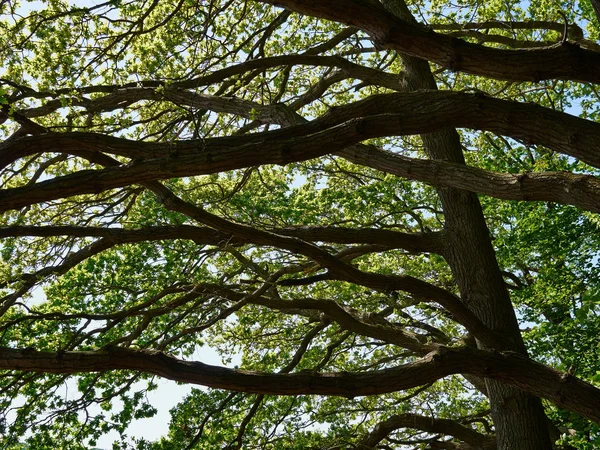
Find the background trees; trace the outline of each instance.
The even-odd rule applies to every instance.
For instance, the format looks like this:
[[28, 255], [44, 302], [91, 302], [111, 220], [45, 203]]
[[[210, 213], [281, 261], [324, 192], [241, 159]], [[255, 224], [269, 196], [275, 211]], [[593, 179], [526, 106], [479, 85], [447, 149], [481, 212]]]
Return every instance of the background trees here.
[[[502, 2], [418, 3], [387, 1], [170, 2], [158, 1], [71, 5], [51, 0], [35, 10], [27, 3], [4, 2], [2, 28], [2, 192], [1, 342], [3, 445], [9, 449], [25, 436], [33, 448], [85, 448], [110, 429], [122, 432], [121, 448], [482, 448], [547, 449], [554, 441], [573, 448], [594, 448], [600, 438], [598, 259], [600, 133], [597, 85], [600, 80], [597, 18], [591, 3]], [[169, 435], [159, 442], [128, 442], [125, 431], [131, 419], [154, 414], [143, 393], [156, 387], [156, 376], [217, 388], [194, 391], [173, 410]], [[203, 365], [202, 346], [216, 347], [228, 363], [237, 354], [243, 370]]]

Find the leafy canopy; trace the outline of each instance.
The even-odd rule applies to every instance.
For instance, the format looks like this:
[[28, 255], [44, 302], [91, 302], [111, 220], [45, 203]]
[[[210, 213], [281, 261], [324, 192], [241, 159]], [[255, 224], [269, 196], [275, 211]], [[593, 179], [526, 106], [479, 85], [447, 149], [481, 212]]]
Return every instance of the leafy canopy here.
[[[377, 1], [273, 2], [167, 0], [84, 2], [2, 2], [0, 8], [0, 210], [0, 361], [0, 443], [3, 448], [89, 448], [110, 430], [120, 433], [114, 449], [319, 448], [495, 448], [497, 439], [484, 378], [490, 376], [542, 398], [553, 440], [568, 448], [589, 449], [600, 447], [597, 400], [600, 394], [599, 145], [600, 30], [592, 2], [506, 1], [411, 1], [407, 6], [421, 25], [389, 26], [399, 19]], [[498, 265], [462, 274], [452, 262], [473, 257], [453, 243], [441, 192], [459, 189], [478, 193]], [[128, 424], [156, 413], [145, 394], [158, 388], [158, 376], [198, 385], [172, 410], [168, 433], [157, 441], [129, 437]], [[502, 274], [522, 335], [494, 328], [463, 287], [484, 273]], [[420, 135], [457, 127], [465, 162], [432, 158]], [[428, 60], [439, 91], [413, 89], [406, 53]], [[183, 366], [181, 361], [203, 361], [206, 347], [216, 348], [230, 371], [214, 373], [202, 365]], [[389, 380], [382, 369], [405, 370], [419, 370], [410, 382]], [[522, 337], [530, 360], [505, 343]]]

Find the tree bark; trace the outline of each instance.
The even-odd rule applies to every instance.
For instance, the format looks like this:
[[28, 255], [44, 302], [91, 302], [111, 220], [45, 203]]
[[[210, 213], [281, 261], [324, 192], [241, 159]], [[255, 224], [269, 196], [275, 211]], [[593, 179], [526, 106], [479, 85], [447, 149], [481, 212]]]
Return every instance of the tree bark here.
[[[93, 351], [71, 351], [51, 352], [0, 347], [0, 370], [18, 370], [28, 372], [65, 374], [119, 370], [131, 370], [159, 376], [176, 381], [241, 392], [274, 395], [319, 395], [352, 397], [383, 394], [425, 385], [452, 374], [469, 374], [480, 377], [485, 377], [520, 388], [537, 396], [546, 398], [562, 408], [569, 410], [600, 424], [600, 390], [589, 384], [566, 373], [562, 373], [513, 352], [494, 352], [466, 347], [441, 347], [415, 362], [388, 369], [360, 372], [315, 373], [311, 371], [301, 371], [289, 374], [260, 372], [212, 366], [195, 361], [186, 361], [155, 351], [136, 350], [117, 347], [106, 347]], [[510, 450], [523, 448], [519, 442]]]
[[[508, 292], [505, 286], [495, 255], [490, 236], [478, 198], [474, 193], [457, 189], [437, 188], [442, 203], [445, 220], [444, 228], [448, 234], [449, 244], [445, 256], [457, 282], [463, 301], [488, 327], [502, 335], [511, 350], [523, 355], [527, 354]], [[540, 400], [516, 388], [491, 379], [486, 379], [486, 386], [497, 437], [498, 450], [549, 450], [552, 446], [548, 431], [547, 421]], [[438, 132], [422, 135], [425, 151], [430, 158], [465, 165], [459, 136], [455, 129], [449, 128]], [[401, 54], [408, 90], [429, 89], [437, 90], [437, 86], [427, 61], [410, 56]], [[381, 0], [386, 9], [403, 20], [416, 23], [403, 0]]]
[[376, 0], [259, 0], [262, 2], [284, 7], [297, 12], [358, 27], [370, 34], [373, 39], [384, 48], [391, 49], [409, 55], [425, 58], [451, 70], [498, 79], [521, 82], [529, 81], [534, 82], [549, 79], [567, 79], [575, 81], [598, 83], [600, 79], [600, 56], [597, 52], [581, 48], [568, 42], [561, 45], [554, 45], [540, 49], [507, 50], [483, 46], [445, 35], [437, 33], [406, 19], [401, 20], [386, 13]]
[[496, 440], [494, 436], [484, 435], [477, 432], [472, 429], [452, 420], [435, 418], [408, 413], [405, 414], [395, 415], [384, 421], [377, 424], [371, 433], [362, 440], [356, 448], [363, 450], [375, 449], [376, 447], [384, 438], [397, 429], [402, 428], [410, 428], [431, 433], [438, 433], [454, 437], [465, 443], [467, 448], [474, 450], [492, 450], [496, 448]]

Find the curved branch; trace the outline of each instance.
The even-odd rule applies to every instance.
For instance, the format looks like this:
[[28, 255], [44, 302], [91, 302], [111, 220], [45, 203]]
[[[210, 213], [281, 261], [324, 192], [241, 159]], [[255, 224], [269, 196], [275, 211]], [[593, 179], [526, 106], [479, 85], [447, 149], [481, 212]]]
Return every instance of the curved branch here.
[[325, 227], [309, 226], [301, 226], [303, 227], [273, 229], [272, 231], [276, 233], [294, 237], [307, 241], [317, 241], [346, 244], [364, 244], [381, 245], [390, 248], [401, 248], [409, 252], [418, 253], [425, 252], [442, 253], [445, 246], [445, 237], [444, 232], [408, 233], [382, 229], [354, 229], [350, 228], [329, 226]]
[[200, 244], [213, 245], [218, 245], [226, 242], [231, 245], [242, 243], [232, 235], [221, 233], [211, 228], [185, 225], [175, 226], [156, 226], [138, 229], [110, 228], [74, 226], [20, 226], [0, 227], [0, 238], [13, 237], [40, 236], [38, 237], [62, 236], [85, 237], [99, 237], [108, 238], [112, 244], [132, 243], [146, 241], [181, 239], [186, 239], [194, 241]]
[[[223, 81], [227, 78], [250, 71], [270, 68], [282, 65], [295, 64], [286, 59], [282, 60], [276, 58], [292, 58], [308, 56], [316, 56], [333, 48], [348, 38], [357, 33], [358, 29], [351, 26], [342, 30], [327, 41], [309, 49], [301, 55], [284, 55], [250, 60], [215, 71], [207, 75], [203, 75], [193, 78], [169, 83], [170, 86], [178, 88], [194, 88]], [[117, 90], [140, 87], [145, 88], [157, 88], [166, 86], [165, 81], [155, 80], [143, 80], [117, 85], [95, 85], [57, 89], [50, 91], [37, 91], [31, 88], [6, 79], [0, 79], [1, 81], [19, 89], [23, 93], [14, 97], [15, 100], [21, 100], [25, 98], [38, 98], [57, 97], [61, 95], [103, 93], [111, 94]]]
[[[422, 356], [440, 346], [436, 342], [446, 343], [449, 339], [436, 339], [433, 343], [430, 336], [424, 336], [408, 331], [397, 325], [390, 323], [381, 316], [369, 314], [362, 314], [333, 300], [306, 298], [284, 299], [274, 299], [267, 296], [257, 296], [247, 303], [260, 306], [288, 314], [302, 315], [313, 320], [323, 314], [327, 320], [337, 323], [341, 328], [356, 334], [373, 338], [383, 342], [399, 346], [410, 350], [414, 353]], [[191, 290], [202, 293], [210, 293], [230, 300], [236, 303], [244, 298], [244, 294], [228, 288], [214, 284], [205, 283], [200, 285], [182, 287], [186, 292]]]
[[0, 299], [0, 317], [6, 313], [15, 303], [19, 298], [31, 290], [35, 285], [46, 277], [54, 275], [55, 276], [64, 274], [72, 268], [87, 259], [116, 245], [110, 238], [102, 238], [65, 257], [62, 263], [58, 265], [45, 267], [33, 273], [22, 274], [18, 279], [10, 280], [2, 283], [1, 287], [5, 287], [10, 283], [21, 281], [20, 285], [16, 291], [1, 298]]
[[463, 347], [459, 348], [441, 348], [418, 361], [390, 369], [359, 373], [313, 373], [275, 374], [224, 368], [197, 362], [184, 361], [161, 353], [140, 351], [121, 348], [111, 348], [94, 351], [68, 352], [42, 352], [25, 349], [0, 348], [0, 369], [7, 370], [69, 374], [98, 371], [134, 370], [182, 382], [250, 393], [278, 395], [331, 395], [351, 397], [389, 393], [426, 384], [452, 374], [465, 373], [497, 380], [517, 387], [534, 395], [548, 399], [558, 406], [579, 414], [600, 424], [600, 390], [566, 373], [562, 373], [512, 352], [497, 353]]
[[369, 138], [426, 133], [449, 127], [466, 127], [490, 131], [520, 139], [528, 143], [540, 144], [600, 168], [600, 124], [531, 104], [525, 104], [495, 99], [482, 95], [446, 92], [423, 91], [414, 93], [380, 95], [339, 108], [312, 122], [279, 130], [234, 138], [217, 138], [200, 141], [182, 141], [169, 144], [145, 143], [88, 133], [43, 134], [6, 142], [0, 149], [0, 163], [7, 163], [25, 155], [48, 151], [71, 152], [100, 150], [132, 157], [155, 157], [156, 159], [137, 161], [127, 165], [101, 170], [88, 170], [23, 187], [3, 190], [0, 195], [0, 211], [15, 209], [35, 203], [81, 194], [89, 194], [127, 185], [174, 177], [207, 174], [266, 164], [284, 164], [310, 159], [338, 151]]
[[[322, 56], [306, 54], [307, 55], [285, 55], [251, 60], [223, 69], [197, 79], [174, 83], [167, 87], [156, 85], [156, 82], [140, 83], [133, 85], [115, 86], [104, 96], [91, 100], [86, 98], [72, 97], [69, 101], [71, 107], [83, 107], [89, 112], [98, 113], [123, 108], [140, 101], [171, 101], [177, 104], [235, 114], [239, 114], [240, 110], [238, 104], [244, 106], [252, 102], [230, 97], [221, 97], [184, 89], [187, 88], [196, 88], [222, 81], [226, 78], [253, 70], [268, 69], [284, 66], [303, 65], [330, 67], [337, 67], [345, 78], [352, 78], [398, 91], [402, 89], [402, 77], [397, 74], [393, 74], [354, 63], [339, 56]], [[41, 117], [64, 107], [64, 99], [53, 99], [41, 106], [20, 110], [17, 112], [26, 118]], [[252, 104], [249, 108], [255, 110], [257, 119], [264, 117], [271, 118], [270, 114], [278, 115], [284, 105], [268, 105]], [[35, 91], [21, 97], [43, 98], [49, 96], [55, 97], [57, 93], [39, 93]], [[97, 86], [97, 92], [106, 92], [106, 86]], [[86, 91], [91, 91], [95, 87], [89, 87]], [[66, 94], [72, 94], [75, 90]]]
[[349, 264], [343, 262], [333, 255], [315, 245], [293, 238], [253, 228], [249, 226], [232, 222], [212, 214], [194, 205], [182, 200], [158, 183], [152, 189], [159, 199], [167, 208], [181, 213], [199, 222], [225, 232], [240, 236], [255, 244], [261, 245], [274, 246], [301, 254], [315, 261], [322, 267], [328, 269], [332, 279], [336, 279], [384, 291], [402, 290], [424, 300], [438, 303], [451, 313], [456, 321], [462, 325], [480, 341], [491, 348], [501, 350], [506, 348], [506, 342], [496, 333], [489, 330], [477, 316], [457, 297], [449, 291], [414, 277], [405, 275], [387, 275], [362, 271]]
[[539, 201], [550, 201], [562, 204], [571, 205], [593, 212], [600, 212], [600, 179], [590, 175], [575, 174], [570, 172], [537, 172], [516, 174], [500, 173], [445, 161], [413, 159], [370, 146], [359, 149], [355, 147], [347, 148], [336, 154], [352, 162], [405, 178], [424, 182], [439, 187], [457, 188], [506, 200]]
[[[420, 92], [408, 94], [393, 94], [378, 96], [337, 109], [321, 118], [307, 124], [236, 138], [218, 138], [201, 141], [183, 141], [171, 144], [141, 143], [124, 139], [85, 133], [46, 134], [24, 138], [5, 143], [0, 151], [0, 161], [9, 162], [24, 155], [47, 151], [70, 152], [101, 150], [119, 154], [139, 155], [147, 150], [146, 157], [164, 156], [100, 170], [87, 170], [22, 187], [0, 191], [0, 212], [37, 203], [75, 195], [97, 193], [109, 189], [166, 178], [207, 174], [266, 164], [283, 164], [310, 159], [338, 151], [369, 138], [394, 135], [425, 133], [448, 127], [467, 127], [492, 131], [532, 143], [542, 144], [594, 166], [600, 168], [600, 124], [530, 104], [521, 104], [472, 94], [443, 92]], [[588, 178], [581, 180], [574, 177], [567, 185], [573, 197], [580, 197], [581, 206], [598, 208], [585, 199], [586, 190], [594, 190], [595, 180]], [[561, 198], [539, 197], [548, 200], [564, 202], [566, 197], [561, 193]], [[535, 177], [530, 176], [526, 186], [530, 186]], [[579, 184], [584, 191], [577, 191]]]
[[[432, 23], [428, 25], [431, 29], [451, 31], [456, 30], [488, 30], [492, 29], [511, 30], [529, 30], [542, 29], [555, 31], [559, 33], [563, 33], [565, 24], [561, 22], [544, 21], [538, 20], [516, 21], [509, 21], [489, 20], [484, 22], [450, 23]], [[575, 24], [569, 24], [568, 29], [569, 37], [573, 39], [581, 37], [583, 33], [580, 27]]]
[[421, 355], [438, 347], [438, 344], [428, 343], [427, 337], [410, 332], [381, 319], [381, 323], [369, 323], [369, 318], [361, 317], [353, 312], [348, 310], [333, 300], [300, 299], [282, 300], [276, 300], [266, 297], [260, 297], [252, 301], [253, 304], [260, 305], [276, 310], [309, 310], [322, 312], [325, 316], [339, 324], [342, 328], [360, 335], [370, 337], [408, 349]]
[[332, 0], [325, 2], [317, 0], [260, 0], [261, 2], [283, 7], [302, 14], [355, 26], [367, 32], [381, 46], [409, 55], [429, 60], [449, 69], [492, 78], [514, 81], [527, 81], [536, 82], [547, 79], [564, 79], [595, 83], [600, 83], [600, 53], [587, 50], [568, 43], [537, 50], [504, 50], [482, 46], [434, 32], [424, 27], [397, 18], [375, 2], [369, 2], [358, 0]]
[[[233, 235], [217, 231], [212, 228], [186, 225], [172, 226], [156, 226], [133, 229], [92, 227], [68, 226], [18, 226], [0, 227], [0, 238], [36, 236], [40, 237], [61, 236], [86, 237], [104, 237], [109, 238], [115, 243], [131, 243], [145, 241], [184, 239], [191, 240], [200, 244], [217, 245], [224, 243], [231, 245], [243, 244], [248, 242]], [[297, 238], [307, 241], [315, 241], [345, 244], [367, 244], [380, 246], [389, 249], [403, 249], [412, 253], [441, 253], [445, 245], [445, 237], [443, 232], [408, 233], [382, 229], [368, 228], [322, 227], [307, 227], [272, 229], [274, 233]]]
[[430, 433], [439, 433], [452, 436], [478, 449], [485, 450], [496, 450], [496, 441], [494, 437], [481, 434], [453, 420], [429, 417], [416, 414], [406, 413], [407, 414], [394, 415], [388, 419], [377, 424], [371, 433], [367, 436], [357, 445], [357, 449], [365, 450], [373, 448], [387, 436], [391, 433], [400, 428], [411, 428]]

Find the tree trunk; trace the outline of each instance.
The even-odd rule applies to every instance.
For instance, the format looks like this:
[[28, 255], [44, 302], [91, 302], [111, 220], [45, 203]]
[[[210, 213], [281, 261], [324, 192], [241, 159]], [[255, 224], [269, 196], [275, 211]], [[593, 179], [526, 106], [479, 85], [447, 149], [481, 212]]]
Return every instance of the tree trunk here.
[[[488, 327], [502, 335], [512, 350], [521, 354], [527, 353], [518, 327], [518, 323], [496, 259], [479, 200], [475, 194], [467, 191], [439, 187], [437, 191], [442, 203], [449, 243], [445, 256], [458, 285], [463, 301]], [[497, 381], [485, 379], [499, 450], [547, 450], [552, 448], [546, 419], [540, 400], [520, 390]], [[453, 128], [421, 136], [426, 153], [430, 158], [464, 164], [464, 158], [458, 133]], [[406, 90], [438, 89], [427, 61], [401, 54], [405, 74]], [[405, 20], [416, 22], [403, 0], [382, 0], [387, 10]]]

